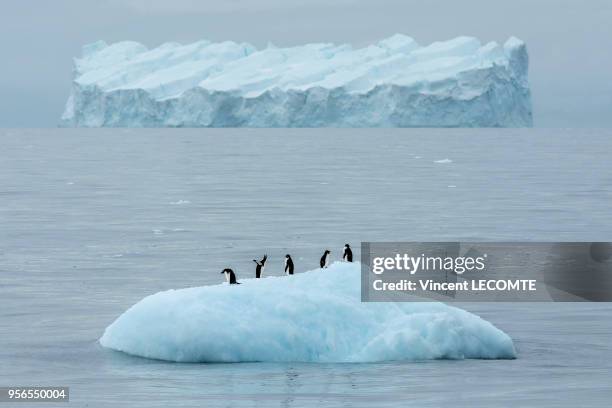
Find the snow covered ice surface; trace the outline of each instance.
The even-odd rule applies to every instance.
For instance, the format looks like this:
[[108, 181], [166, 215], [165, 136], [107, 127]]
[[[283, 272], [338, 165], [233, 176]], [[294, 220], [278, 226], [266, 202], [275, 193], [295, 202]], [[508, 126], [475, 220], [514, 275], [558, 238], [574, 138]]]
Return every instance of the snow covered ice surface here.
[[140, 43], [126, 41], [108, 45], [102, 41], [83, 47], [82, 57], [75, 59], [73, 86], [61, 122], [62, 126], [89, 127], [531, 127], [533, 122], [528, 75], [528, 56], [525, 43], [512, 37], [503, 46], [493, 42], [482, 45], [477, 38], [461, 37], [420, 47], [411, 37], [397, 34], [375, 44], [356, 49], [346, 44], [317, 43], [287, 48], [268, 47], [260, 50], [247, 43], [201, 41], [186, 45], [167, 43], [150, 50]]
[[490, 359], [515, 358], [514, 345], [510, 337], [486, 321], [470, 313], [441, 303], [425, 302], [403, 303], [361, 303], [360, 298], [360, 263], [337, 263], [326, 269], [320, 269], [285, 277], [273, 276], [261, 279], [243, 279], [241, 285], [225, 284], [161, 292], [147, 297], [128, 310], [107, 328], [100, 342], [103, 346], [138, 356], [180, 362], [371, 362], [409, 360], [477, 358]]

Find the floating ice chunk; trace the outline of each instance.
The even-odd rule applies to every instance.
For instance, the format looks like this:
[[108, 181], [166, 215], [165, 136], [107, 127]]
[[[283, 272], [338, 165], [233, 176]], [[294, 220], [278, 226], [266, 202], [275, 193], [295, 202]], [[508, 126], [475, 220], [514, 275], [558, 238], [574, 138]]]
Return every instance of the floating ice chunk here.
[[361, 303], [360, 298], [360, 265], [356, 263], [334, 263], [328, 269], [311, 271], [287, 277], [269, 277], [262, 279], [238, 279], [241, 285], [220, 285], [165, 291], [145, 298], [130, 308], [106, 329], [100, 341], [102, 346], [138, 356], [178, 362], [266, 362], [273, 361], [296, 362], [371, 362], [395, 360], [454, 359], [515, 359], [515, 350], [510, 337], [486, 321], [465, 311], [439, 303], [420, 302], [410, 303]]
[[76, 59], [72, 89], [62, 119], [63, 126], [174, 127], [522, 127], [532, 125], [531, 97], [527, 78], [528, 58], [525, 44], [512, 36], [502, 47], [493, 42], [482, 46], [477, 38], [463, 37], [422, 46], [408, 36], [398, 34], [374, 44], [356, 50], [350, 45], [323, 43], [284, 48], [269, 46], [260, 50], [247, 43], [201, 41], [191, 44], [166, 43], [150, 50], [142, 44], [126, 41], [108, 45], [101, 41], [84, 47], [82, 56]]
[[182, 205], [191, 204], [191, 201], [189, 200], [177, 200], [179, 201], [170, 202], [171, 205]]

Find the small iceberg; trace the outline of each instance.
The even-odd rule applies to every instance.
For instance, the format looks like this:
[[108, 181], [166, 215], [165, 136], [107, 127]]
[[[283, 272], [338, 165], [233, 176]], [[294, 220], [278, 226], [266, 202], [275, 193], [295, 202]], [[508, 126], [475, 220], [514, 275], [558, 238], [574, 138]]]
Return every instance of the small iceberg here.
[[327, 269], [319, 269], [291, 276], [239, 280], [241, 285], [226, 284], [165, 291], [146, 297], [124, 313], [106, 329], [100, 341], [102, 346], [141, 357], [179, 362], [369, 362], [440, 359], [512, 359], [517, 356], [511, 338], [488, 322], [466, 311], [437, 302], [391, 303], [362, 303], [360, 299], [360, 263], [334, 263]]

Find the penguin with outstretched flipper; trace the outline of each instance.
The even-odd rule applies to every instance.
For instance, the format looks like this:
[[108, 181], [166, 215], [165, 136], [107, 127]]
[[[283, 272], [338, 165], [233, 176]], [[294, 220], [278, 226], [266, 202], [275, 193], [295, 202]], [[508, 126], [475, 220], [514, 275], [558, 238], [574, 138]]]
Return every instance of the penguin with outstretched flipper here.
[[265, 256], [259, 261], [255, 260], [252, 261], [256, 263], [256, 277], [257, 279], [261, 278], [262, 274], [264, 270], [266, 261], [267, 259], [267, 255], [263, 255]]

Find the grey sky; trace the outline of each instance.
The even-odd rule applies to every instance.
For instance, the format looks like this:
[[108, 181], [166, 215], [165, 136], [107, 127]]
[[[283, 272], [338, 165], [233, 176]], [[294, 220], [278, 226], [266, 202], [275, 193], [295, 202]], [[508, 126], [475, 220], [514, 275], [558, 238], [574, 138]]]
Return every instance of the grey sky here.
[[26, 0], [14, 1], [4, 0], [0, 14], [0, 127], [52, 127], [57, 125], [69, 92], [73, 57], [79, 55], [81, 45], [101, 39], [106, 41], [135, 40], [152, 47], [167, 41], [191, 42], [199, 39], [247, 41], [259, 47], [270, 41], [281, 46], [323, 41], [348, 42], [358, 46], [373, 42], [398, 32], [411, 36], [423, 44], [460, 35], [477, 36], [484, 42], [491, 40], [502, 42], [513, 34], [527, 42], [531, 58], [530, 81], [532, 86], [536, 127], [612, 127], [612, 1], [608, 0], [336, 0], [251, 0], [204, 1], [200, 0]]

